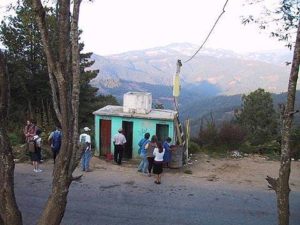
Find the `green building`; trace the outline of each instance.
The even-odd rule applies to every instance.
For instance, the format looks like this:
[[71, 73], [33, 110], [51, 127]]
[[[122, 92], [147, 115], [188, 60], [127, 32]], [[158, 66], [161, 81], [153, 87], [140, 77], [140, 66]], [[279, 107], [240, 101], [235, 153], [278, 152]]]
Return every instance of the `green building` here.
[[114, 153], [113, 139], [114, 135], [118, 133], [118, 128], [123, 128], [123, 132], [126, 138], [127, 142], [125, 146], [123, 157], [129, 159], [138, 157], [138, 143], [147, 131], [151, 135], [157, 135], [159, 141], [164, 141], [167, 137], [171, 137], [174, 144], [176, 140], [175, 128], [176, 129], [175, 123], [177, 116], [177, 112], [173, 110], [161, 109], [151, 109], [152, 103], [152, 97], [150, 93], [142, 92], [129, 92], [124, 95], [123, 103], [124, 102], [123, 106], [116, 106], [108, 105], [94, 112], [95, 118], [95, 156], [104, 156], [108, 153]]

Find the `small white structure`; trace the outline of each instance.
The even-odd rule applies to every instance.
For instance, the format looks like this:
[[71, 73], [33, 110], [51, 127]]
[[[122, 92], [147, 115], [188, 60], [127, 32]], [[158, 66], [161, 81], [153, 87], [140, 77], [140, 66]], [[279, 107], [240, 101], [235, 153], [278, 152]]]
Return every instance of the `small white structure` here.
[[123, 97], [123, 112], [128, 113], [134, 113], [147, 114], [151, 111], [152, 105], [152, 94], [147, 92], [127, 92]]

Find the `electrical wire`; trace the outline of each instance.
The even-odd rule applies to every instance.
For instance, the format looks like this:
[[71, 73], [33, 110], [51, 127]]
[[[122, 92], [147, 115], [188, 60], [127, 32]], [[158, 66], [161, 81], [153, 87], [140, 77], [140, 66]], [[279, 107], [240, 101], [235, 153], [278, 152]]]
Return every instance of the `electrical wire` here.
[[202, 44], [198, 49], [188, 60], [184, 61], [184, 63], [186, 63], [193, 59], [198, 53], [202, 48], [210, 36], [216, 26], [219, 21], [221, 17], [225, 12], [225, 8], [229, 0], [226, 0], [226, 1], [223, 7], [222, 11], [218, 17], [210, 31]]

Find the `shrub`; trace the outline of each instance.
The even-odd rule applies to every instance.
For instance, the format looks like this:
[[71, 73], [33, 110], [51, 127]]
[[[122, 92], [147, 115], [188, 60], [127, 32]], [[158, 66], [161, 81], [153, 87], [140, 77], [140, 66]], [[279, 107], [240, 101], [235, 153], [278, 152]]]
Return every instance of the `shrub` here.
[[278, 155], [280, 152], [280, 143], [275, 140], [273, 140], [260, 145], [252, 145], [248, 142], [244, 143], [244, 145], [240, 148], [243, 153], [254, 154], [258, 154], [267, 155], [271, 154], [272, 155]]
[[290, 143], [291, 151], [291, 157], [295, 159], [296, 160], [298, 160], [300, 157], [300, 128], [296, 128], [292, 130]]
[[199, 141], [202, 145], [207, 146], [216, 146], [218, 142], [218, 131], [215, 125], [213, 124], [208, 124], [206, 128], [201, 130], [199, 134]]
[[201, 150], [200, 146], [196, 143], [191, 141], [189, 143], [189, 153], [193, 153], [192, 154], [200, 152]]
[[228, 122], [224, 122], [221, 127], [219, 133], [220, 144], [222, 144], [226, 146], [230, 149], [235, 149], [239, 147], [245, 140], [246, 136], [246, 132], [242, 127], [237, 124], [235, 124]]
[[8, 133], [8, 136], [10, 140], [11, 145], [14, 146], [22, 143], [22, 139], [19, 134], [18, 134], [14, 132], [10, 133]]

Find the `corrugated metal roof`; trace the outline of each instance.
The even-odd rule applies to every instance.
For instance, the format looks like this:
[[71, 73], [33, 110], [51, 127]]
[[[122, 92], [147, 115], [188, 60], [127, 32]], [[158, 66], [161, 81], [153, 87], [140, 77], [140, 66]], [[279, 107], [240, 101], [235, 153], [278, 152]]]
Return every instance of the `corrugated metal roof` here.
[[133, 113], [129, 113], [123, 112], [123, 106], [120, 106], [108, 105], [92, 113], [95, 115], [114, 116], [126, 117], [137, 118], [156, 119], [171, 120], [173, 120], [175, 117], [177, 113], [177, 112], [173, 110], [163, 109], [153, 109], [147, 114]]

